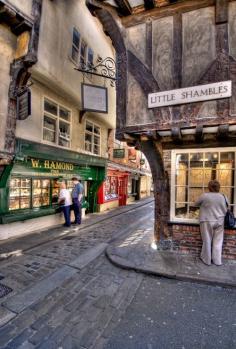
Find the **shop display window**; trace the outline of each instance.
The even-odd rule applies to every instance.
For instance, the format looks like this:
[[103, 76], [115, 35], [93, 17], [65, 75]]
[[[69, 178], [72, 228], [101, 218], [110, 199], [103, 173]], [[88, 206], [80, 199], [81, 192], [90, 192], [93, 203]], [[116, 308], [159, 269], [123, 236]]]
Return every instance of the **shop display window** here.
[[231, 209], [235, 211], [235, 206], [236, 200], [234, 199], [235, 193], [235, 152], [231, 151], [219, 151], [216, 149], [194, 152], [196, 151], [181, 152], [173, 151], [172, 188], [172, 209], [171, 213], [172, 219], [185, 220], [197, 220], [199, 213], [199, 208], [195, 207], [194, 203], [203, 192], [208, 192], [208, 182], [213, 179], [217, 179], [221, 185], [221, 193], [226, 195], [230, 203]]
[[118, 185], [117, 178], [113, 176], [108, 176], [105, 182], [105, 200], [110, 200], [119, 198], [118, 197]]
[[48, 206], [50, 203], [50, 180], [46, 179], [33, 179], [33, 191], [32, 195], [33, 203], [33, 207], [35, 207]]
[[30, 208], [31, 200], [30, 202], [31, 186], [31, 180], [27, 178], [12, 178], [10, 182], [10, 195], [9, 206], [9, 210], [13, 210]]

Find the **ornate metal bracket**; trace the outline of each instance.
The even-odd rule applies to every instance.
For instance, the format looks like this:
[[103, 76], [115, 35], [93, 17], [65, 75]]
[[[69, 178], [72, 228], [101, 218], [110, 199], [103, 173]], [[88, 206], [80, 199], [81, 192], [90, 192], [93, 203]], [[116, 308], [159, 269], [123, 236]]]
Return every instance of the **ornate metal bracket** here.
[[116, 64], [113, 58], [109, 57], [102, 59], [100, 56], [97, 60], [97, 64], [95, 65], [88, 66], [84, 63], [80, 63], [79, 67], [75, 68], [74, 69], [83, 73], [83, 75], [88, 77], [91, 75], [93, 75], [101, 77], [105, 79], [109, 79], [110, 80], [110, 84], [113, 88], [115, 85], [115, 83], [117, 79], [116, 76]]

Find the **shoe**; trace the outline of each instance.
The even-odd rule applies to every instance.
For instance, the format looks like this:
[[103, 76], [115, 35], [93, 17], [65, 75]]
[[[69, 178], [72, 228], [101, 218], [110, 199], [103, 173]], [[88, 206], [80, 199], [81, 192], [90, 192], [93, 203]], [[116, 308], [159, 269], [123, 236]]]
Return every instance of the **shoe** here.
[[72, 225], [63, 224], [64, 227], [70, 227]]

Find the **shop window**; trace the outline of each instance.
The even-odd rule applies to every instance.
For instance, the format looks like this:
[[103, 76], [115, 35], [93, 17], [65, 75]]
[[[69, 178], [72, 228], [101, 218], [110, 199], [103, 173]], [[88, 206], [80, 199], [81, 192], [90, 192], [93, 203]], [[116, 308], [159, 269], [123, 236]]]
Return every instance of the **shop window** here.
[[[58, 204], [58, 201], [60, 189], [60, 184], [58, 179], [40, 178], [26, 178], [12, 177], [10, 181], [9, 209], [9, 211], [27, 209], [37, 209], [47, 207], [52, 207]], [[66, 181], [67, 187], [71, 191], [73, 187], [72, 181]]]
[[100, 155], [100, 151], [101, 145], [100, 146], [101, 140], [101, 131], [100, 127], [92, 123], [93, 122], [86, 121], [85, 130], [85, 150], [94, 154], [99, 155]]
[[31, 180], [28, 178], [12, 178], [10, 181], [10, 193], [9, 206], [9, 210], [25, 209], [30, 208], [31, 204]]
[[118, 186], [117, 177], [112, 176], [108, 176], [105, 182], [105, 200], [110, 200], [119, 198], [118, 197]]
[[198, 218], [199, 208], [195, 207], [194, 203], [201, 194], [208, 191], [208, 182], [213, 179], [217, 179], [221, 185], [221, 192], [227, 196], [229, 200], [231, 208], [235, 210], [235, 206], [236, 202], [234, 198], [235, 194], [235, 153], [232, 149], [221, 151], [209, 149], [204, 151], [173, 151], [172, 166], [172, 198], [171, 219], [184, 220], [190, 220], [194, 221]]
[[35, 207], [48, 206], [50, 202], [50, 180], [46, 179], [33, 179], [33, 186], [32, 201], [33, 207]]
[[67, 109], [45, 98], [44, 103], [44, 109], [43, 132], [43, 140], [52, 143], [65, 147], [69, 148], [71, 141], [71, 112]]

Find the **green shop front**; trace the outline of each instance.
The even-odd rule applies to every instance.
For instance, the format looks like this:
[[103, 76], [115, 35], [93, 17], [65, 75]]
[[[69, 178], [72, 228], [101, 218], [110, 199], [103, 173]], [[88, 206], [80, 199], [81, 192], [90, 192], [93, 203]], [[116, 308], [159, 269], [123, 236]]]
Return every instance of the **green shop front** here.
[[83, 212], [95, 212], [97, 208], [97, 192], [100, 185], [105, 180], [106, 159], [85, 154], [82, 154], [41, 144], [21, 140], [17, 140], [16, 156], [13, 164], [6, 166], [0, 178], [0, 223], [5, 224], [45, 216], [56, 214], [58, 210], [58, 198], [60, 187], [60, 181], [66, 181], [68, 189], [72, 190], [73, 184], [71, 179], [74, 175], [80, 177], [84, 187]]

